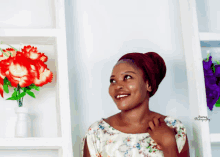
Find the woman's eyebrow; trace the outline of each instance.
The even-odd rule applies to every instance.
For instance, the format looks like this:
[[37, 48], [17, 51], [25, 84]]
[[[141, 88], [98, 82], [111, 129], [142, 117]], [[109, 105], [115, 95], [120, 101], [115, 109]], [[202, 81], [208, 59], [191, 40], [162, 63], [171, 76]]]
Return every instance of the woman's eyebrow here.
[[[121, 75], [126, 73], [130, 73], [128, 72], [136, 74], [135, 72], [131, 71], [127, 71], [121, 74]], [[113, 75], [109, 78], [114, 77], [115, 77], [115, 75]]]

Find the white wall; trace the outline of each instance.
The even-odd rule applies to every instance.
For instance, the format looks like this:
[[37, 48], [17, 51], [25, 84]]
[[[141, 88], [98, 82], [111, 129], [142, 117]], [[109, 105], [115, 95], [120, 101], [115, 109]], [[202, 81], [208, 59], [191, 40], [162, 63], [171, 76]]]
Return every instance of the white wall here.
[[95, 0], [91, 1], [87, 0], [66, 0], [67, 40], [68, 38], [68, 57], [71, 105], [72, 111], [72, 129], [74, 156], [79, 156], [82, 145], [81, 140], [89, 126], [96, 121], [110, 116], [119, 112], [108, 92], [108, 88], [110, 84], [109, 80], [113, 66], [122, 55], [133, 52], [139, 52], [143, 53], [151, 51], [156, 52], [164, 58], [167, 68], [166, 76], [160, 85], [158, 91], [150, 100], [149, 104], [151, 110], [166, 115], [172, 116], [182, 121], [187, 129], [187, 134], [189, 142], [191, 157], [195, 153], [191, 144], [192, 136], [192, 132], [189, 117], [190, 116], [187, 83], [185, 59], [183, 51], [180, 20], [179, 15], [179, 3], [175, 0], [160, 0], [150, 1], [142, 0], [134, 1], [130, 0], [110, 1]]

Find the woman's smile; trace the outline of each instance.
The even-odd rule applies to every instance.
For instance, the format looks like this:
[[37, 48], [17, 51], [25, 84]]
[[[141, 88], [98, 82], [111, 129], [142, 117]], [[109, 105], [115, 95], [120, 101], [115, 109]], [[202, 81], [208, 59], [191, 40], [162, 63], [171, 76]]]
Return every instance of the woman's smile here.
[[117, 101], [121, 101], [128, 100], [130, 97], [130, 95], [127, 96], [116, 98]]

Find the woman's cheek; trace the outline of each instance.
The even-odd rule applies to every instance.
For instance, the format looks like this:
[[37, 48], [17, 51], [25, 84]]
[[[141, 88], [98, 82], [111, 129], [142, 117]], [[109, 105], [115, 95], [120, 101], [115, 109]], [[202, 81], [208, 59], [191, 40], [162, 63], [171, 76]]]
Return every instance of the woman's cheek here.
[[130, 90], [131, 89], [135, 87], [132, 85], [129, 86]]

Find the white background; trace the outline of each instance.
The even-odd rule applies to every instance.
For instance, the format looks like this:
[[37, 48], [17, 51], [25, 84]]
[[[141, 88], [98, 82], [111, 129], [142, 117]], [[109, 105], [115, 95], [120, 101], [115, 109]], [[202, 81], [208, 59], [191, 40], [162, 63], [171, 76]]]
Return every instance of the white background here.
[[[97, 0], [65, 0], [68, 57], [70, 97], [72, 129], [73, 147], [74, 157], [78, 157], [82, 146], [81, 141], [86, 131], [92, 123], [120, 112], [114, 103], [108, 92], [108, 88], [110, 84], [109, 80], [113, 67], [119, 58], [127, 53], [136, 52], [143, 53], [153, 51], [159, 54], [165, 61], [167, 68], [166, 76], [159, 86], [158, 90], [154, 96], [150, 99], [149, 104], [150, 109], [161, 114], [172, 116], [180, 120], [186, 126], [190, 149], [191, 156], [194, 156], [194, 149], [191, 144], [192, 136], [192, 128], [189, 118], [190, 114], [189, 105], [185, 58], [183, 50], [179, 9], [179, 4], [177, 0], [138, 0], [134, 1], [130, 0], [113, 0], [109, 1]], [[31, 0], [33, 1], [23, 0], [18, 1], [14, 0], [6, 1], [1, 0], [0, 21], [0, 28], [56, 28], [55, 24], [54, 1], [50, 0]], [[32, 130], [32, 136], [37, 137], [56, 137], [57, 132], [56, 127], [55, 103], [56, 93], [56, 79], [52, 83], [42, 87], [40, 92], [34, 92], [37, 99], [25, 96], [24, 100], [33, 116], [31, 124], [35, 126]], [[219, 17], [218, 0], [209, 0], [209, 4], [204, 0], [196, 0], [200, 4], [197, 9], [200, 31], [205, 31], [220, 32]], [[0, 132], [0, 137], [6, 137], [14, 135], [13, 131], [10, 132], [10, 126], [12, 130], [15, 117], [14, 108], [18, 106], [16, 102], [9, 102], [1, 98], [0, 103], [1, 107], [0, 114], [1, 115], [0, 122], [2, 128]], [[49, 68], [55, 74], [55, 64], [53, 60], [55, 56], [53, 52], [54, 47], [50, 46], [39, 47], [42, 52], [46, 52], [50, 60], [47, 64]], [[208, 112], [215, 119], [220, 119], [219, 109], [214, 107], [215, 112]], [[15, 153], [6, 152], [0, 151], [0, 156], [6, 156], [15, 157]], [[57, 156], [55, 151], [46, 151], [41, 154], [49, 156]], [[43, 156], [32, 151], [24, 152], [34, 157]], [[220, 147], [212, 147], [213, 151], [213, 157], [217, 157], [217, 150]], [[215, 128], [211, 126], [210, 132], [218, 132], [219, 128]], [[6, 99], [11, 96], [12, 92], [3, 98]], [[20, 156], [19, 151], [16, 151], [18, 156]], [[207, 23], [211, 19], [212, 22]]]

